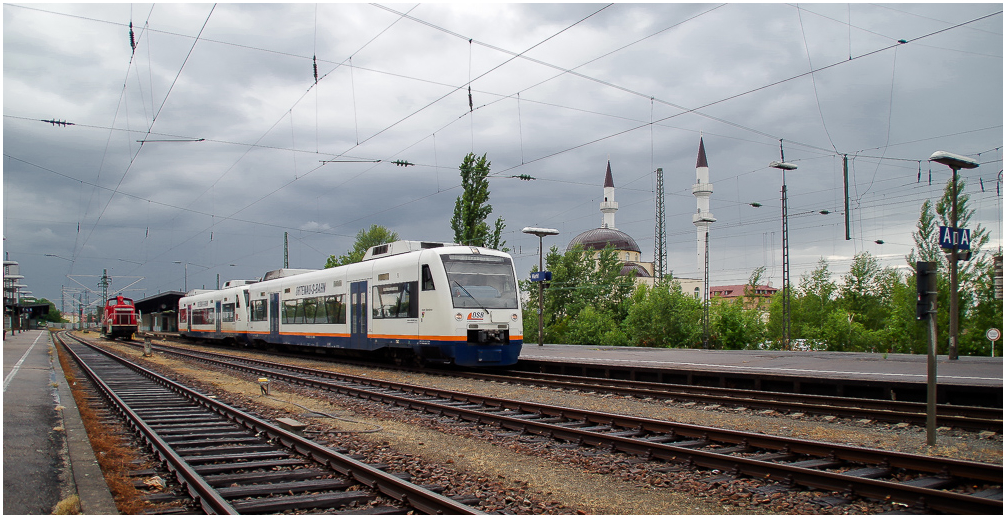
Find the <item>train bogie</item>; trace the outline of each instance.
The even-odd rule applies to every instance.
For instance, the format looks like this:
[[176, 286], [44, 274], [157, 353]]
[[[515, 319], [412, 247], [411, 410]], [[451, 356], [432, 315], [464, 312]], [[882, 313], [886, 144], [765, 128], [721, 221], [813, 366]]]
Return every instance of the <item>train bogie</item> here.
[[411, 359], [468, 366], [498, 366], [515, 364], [524, 340], [512, 259], [506, 253], [474, 247], [403, 241], [371, 248], [362, 262], [340, 267], [276, 277], [269, 280], [182, 298], [179, 307], [179, 329], [183, 334], [255, 344], [278, 344], [299, 348], [319, 348], [354, 353], [370, 353], [398, 360]]

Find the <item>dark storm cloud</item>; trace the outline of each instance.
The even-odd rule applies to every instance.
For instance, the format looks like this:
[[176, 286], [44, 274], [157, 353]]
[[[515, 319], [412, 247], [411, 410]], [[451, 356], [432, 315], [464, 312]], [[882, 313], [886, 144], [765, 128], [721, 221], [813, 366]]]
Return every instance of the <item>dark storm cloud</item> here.
[[[600, 224], [601, 184], [608, 159], [615, 176], [618, 227], [636, 238], [647, 261], [653, 258], [655, 168], [664, 168], [669, 263], [677, 275], [695, 275], [694, 169], [700, 131], [704, 137], [713, 185], [712, 283], [739, 283], [762, 264], [778, 286], [780, 273], [779, 171], [765, 167], [778, 157], [782, 138], [787, 158], [801, 167], [788, 177], [794, 277], [826, 256], [841, 273], [856, 252], [869, 251], [891, 265], [903, 265], [921, 201], [938, 196], [950, 173], [942, 166], [933, 166], [934, 186], [928, 186], [928, 156], [938, 148], [981, 157], [982, 167], [966, 176], [980, 220], [1000, 243], [1001, 205], [994, 193], [1002, 140], [1002, 15], [919, 39], [928, 34], [1001, 10], [999, 4], [800, 4], [612, 4], [428, 4], [382, 7], [362, 4], [94, 4], [4, 5], [4, 152], [4, 249], [18, 262], [35, 294], [57, 300], [66, 275], [93, 275], [108, 267], [115, 277], [142, 276], [141, 294], [181, 288], [187, 265], [189, 287], [214, 286], [217, 278], [251, 278], [282, 265], [284, 231], [289, 233], [291, 267], [318, 267], [351, 247], [357, 230], [380, 223], [407, 239], [449, 240], [454, 199], [460, 194], [458, 167], [466, 153], [487, 154], [492, 163], [492, 218], [503, 216], [521, 275], [535, 262], [537, 242], [519, 233], [522, 226], [550, 226], [563, 232], [545, 243], [563, 248], [574, 235]], [[841, 154], [850, 154], [854, 241], [844, 241]], [[137, 143], [137, 139], [202, 138], [202, 142]], [[79, 124], [63, 128], [38, 121], [51, 117]], [[132, 55], [127, 24], [132, 20], [138, 46]], [[316, 55], [321, 81], [315, 86], [311, 57]], [[417, 165], [402, 169], [387, 162], [403, 158]], [[531, 183], [508, 177], [521, 173], [539, 178]], [[468, 80], [475, 110], [469, 113]]]

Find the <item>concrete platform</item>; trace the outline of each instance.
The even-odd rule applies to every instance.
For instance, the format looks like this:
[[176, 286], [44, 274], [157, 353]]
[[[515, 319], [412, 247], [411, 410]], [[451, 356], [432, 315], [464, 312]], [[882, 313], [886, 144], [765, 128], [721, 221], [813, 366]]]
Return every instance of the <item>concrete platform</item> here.
[[[546, 344], [540, 347], [535, 344], [524, 344], [519, 360], [566, 361], [588, 363], [616, 367], [645, 367], [659, 369], [685, 369], [708, 372], [731, 372], [739, 374], [770, 376], [787, 376], [822, 379], [838, 379], [891, 382], [927, 383], [927, 357], [922, 355], [807, 351], [778, 351], [674, 349]], [[1003, 388], [1003, 358], [961, 356], [952, 362], [947, 356], [937, 356], [937, 383]]]
[[7, 515], [18, 514], [51, 514], [56, 504], [61, 500], [75, 494], [79, 497], [83, 515], [119, 514], [99, 468], [48, 333], [44, 330], [29, 330], [5, 337], [3, 351], [4, 373], [3, 396], [3, 513]]

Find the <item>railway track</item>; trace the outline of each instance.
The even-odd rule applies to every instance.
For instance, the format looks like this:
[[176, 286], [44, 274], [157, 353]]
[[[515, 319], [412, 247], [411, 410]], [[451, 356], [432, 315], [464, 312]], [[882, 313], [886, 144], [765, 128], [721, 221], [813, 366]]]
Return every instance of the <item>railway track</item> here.
[[371, 514], [421, 512], [429, 514], [480, 514], [476, 509], [336, 451], [313, 442], [254, 416], [224, 404], [79, 339], [65, 340], [66, 332], [56, 337], [114, 409], [154, 452], [191, 498], [193, 510], [213, 514], [259, 514], [283, 512], [319, 512], [362, 511]]
[[549, 438], [560, 442], [592, 446], [689, 467], [717, 470], [729, 477], [744, 476], [774, 482], [766, 492], [799, 486], [834, 492], [837, 499], [865, 498], [897, 502], [927, 511], [961, 514], [1002, 514], [1002, 466], [991, 464], [909, 454], [655, 420], [645, 418], [523, 402], [391, 382], [226, 355], [166, 347], [160, 349], [182, 357], [285, 382], [478, 423], [492, 424], [506, 430]]
[[[525, 384], [584, 391], [600, 392], [644, 398], [653, 398], [690, 401], [757, 409], [768, 409], [789, 413], [797, 412], [857, 419], [869, 419], [886, 422], [903, 422], [922, 426], [926, 424], [926, 403], [761, 391], [755, 390], [694, 386], [586, 377], [518, 371], [507, 371], [502, 374], [443, 372], [448, 375], [471, 377], [493, 381]], [[970, 430], [1003, 432], [1002, 409], [942, 404], [936, 406], [939, 426], [950, 426]]]
[[[721, 387], [687, 385], [513, 370], [503, 370], [491, 372], [424, 367], [394, 366], [397, 370], [436, 375], [591, 392], [676, 401], [692, 401], [700, 403], [776, 411], [789, 414], [796, 413], [854, 419], [866, 419], [890, 423], [905, 423], [925, 427], [927, 418], [926, 404], [920, 402], [821, 395]], [[947, 404], [937, 404], [937, 425], [959, 428], [963, 430], [1003, 432], [1003, 413], [1001, 408]], [[390, 368], [387, 364], [340, 358], [338, 362], [376, 368]], [[293, 353], [270, 353], [285, 356], [315, 360], [318, 355], [304, 355]]]

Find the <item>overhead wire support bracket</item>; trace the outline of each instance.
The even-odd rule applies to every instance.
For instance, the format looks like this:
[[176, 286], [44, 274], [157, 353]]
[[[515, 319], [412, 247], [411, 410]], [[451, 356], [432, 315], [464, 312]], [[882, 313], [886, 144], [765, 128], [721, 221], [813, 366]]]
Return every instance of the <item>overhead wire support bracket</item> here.
[[205, 141], [205, 138], [199, 138], [197, 139], [143, 139], [135, 141], [141, 143], [164, 142], [200, 142]]
[[383, 161], [379, 159], [375, 160], [347, 160], [334, 159], [330, 160], [320, 160], [321, 163], [378, 163]]

